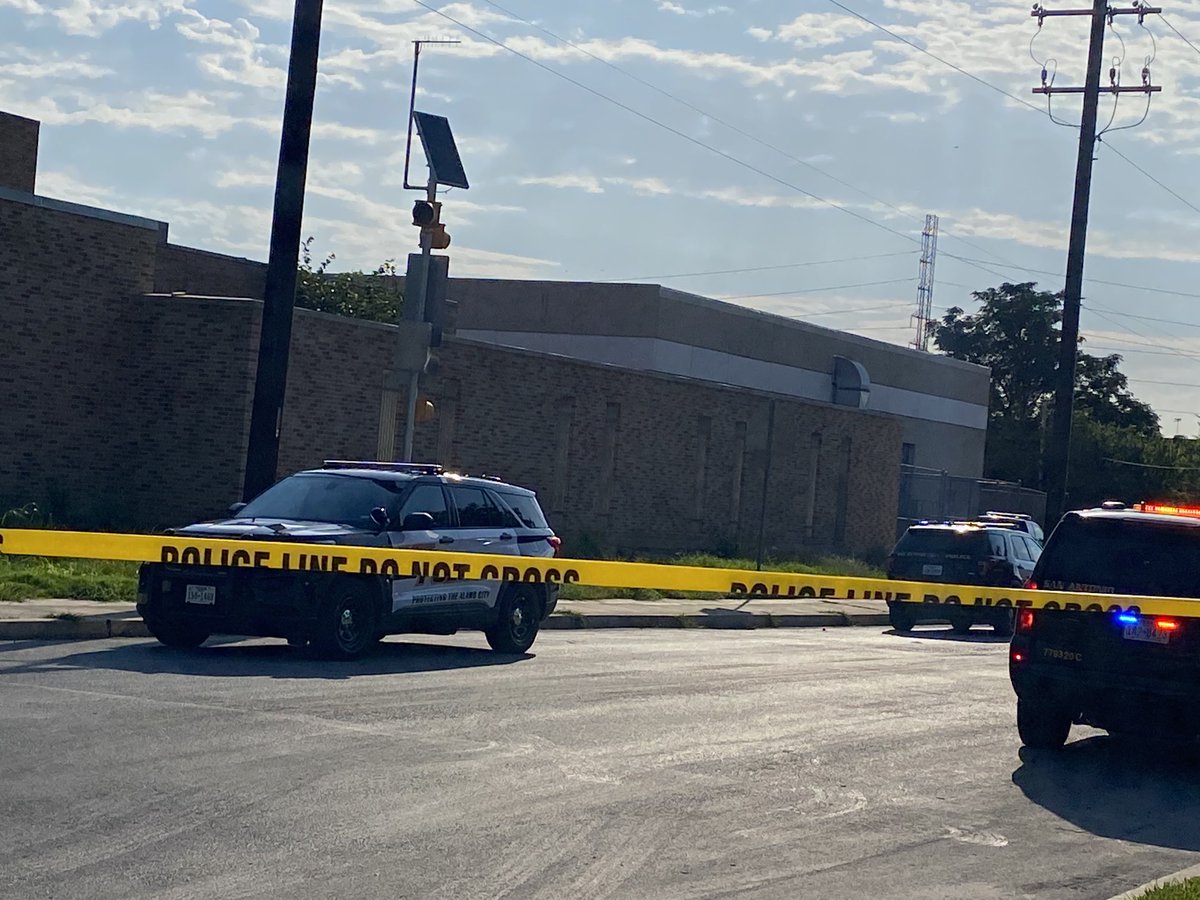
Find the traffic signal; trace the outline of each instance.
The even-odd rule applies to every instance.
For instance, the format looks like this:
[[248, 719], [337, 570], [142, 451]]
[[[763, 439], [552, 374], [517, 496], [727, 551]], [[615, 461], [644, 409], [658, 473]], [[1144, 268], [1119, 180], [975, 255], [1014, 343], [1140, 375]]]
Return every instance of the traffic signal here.
[[420, 227], [423, 234], [430, 233], [430, 246], [434, 249], [446, 249], [450, 243], [450, 238], [440, 220], [441, 203], [436, 201], [417, 200], [414, 204], [412, 212], [414, 225]]

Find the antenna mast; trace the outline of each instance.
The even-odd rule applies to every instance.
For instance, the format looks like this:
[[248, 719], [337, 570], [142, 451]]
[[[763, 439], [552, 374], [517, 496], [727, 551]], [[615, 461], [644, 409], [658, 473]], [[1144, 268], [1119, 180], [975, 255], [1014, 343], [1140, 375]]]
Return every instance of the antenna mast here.
[[916, 321], [916, 331], [913, 346], [916, 350], [928, 351], [929, 325], [932, 319], [932, 307], [939, 218], [933, 214], [927, 214], [922, 239], [917, 309], [914, 317]]

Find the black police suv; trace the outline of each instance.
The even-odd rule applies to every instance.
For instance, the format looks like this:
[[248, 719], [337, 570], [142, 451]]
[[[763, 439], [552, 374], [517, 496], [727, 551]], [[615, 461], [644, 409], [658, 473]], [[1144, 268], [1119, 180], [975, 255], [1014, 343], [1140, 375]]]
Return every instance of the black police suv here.
[[[1158, 616], [1129, 612], [1020, 609], [1009, 655], [1010, 680], [1017, 696], [1018, 731], [1025, 746], [1055, 750], [1066, 742], [1072, 724], [1084, 724], [1118, 733], [1155, 733], [1161, 736], [1200, 736], [1200, 603], [1197, 599], [1196, 616]], [[1032, 576], [1029, 588], [1087, 593], [1156, 596], [1193, 599], [1200, 597], [1200, 510], [1163, 512], [1154, 506], [1108, 503], [1101, 508], [1068, 512], [1053, 530]], [[1110, 605], [1099, 595], [1096, 604], [1105, 609]]]
[[[886, 571], [889, 579], [1000, 587], [1021, 587], [1032, 573], [1042, 548], [1036, 541], [1009, 521], [971, 522], [962, 521], [916, 524], [908, 528], [887, 559]], [[895, 631], [906, 632], [921, 622], [949, 622], [956, 633], [967, 634], [974, 624], [990, 625], [998, 635], [1009, 636], [1013, 627], [1012, 607], [940, 606], [927, 608], [919, 604], [889, 601], [889, 620]]]
[[313, 552], [297, 564], [298, 571], [196, 565], [189, 559], [144, 565], [140, 568], [138, 610], [153, 635], [169, 647], [195, 647], [214, 634], [280, 637], [295, 645], [311, 644], [326, 656], [345, 659], [359, 656], [384, 635], [398, 633], [454, 634], [459, 629], [482, 629], [493, 650], [523, 654], [533, 643], [541, 622], [555, 610], [560, 586], [554, 583], [422, 579], [405, 572], [375, 575], [334, 573], [321, 563], [335, 545], [484, 553], [518, 558], [557, 556], [560, 542], [543, 515], [534, 492], [493, 478], [475, 478], [446, 473], [438, 466], [328, 460], [324, 468], [296, 473], [277, 483], [247, 504], [234, 504], [228, 518], [193, 525], [168, 532], [177, 537], [272, 540], [313, 544]]

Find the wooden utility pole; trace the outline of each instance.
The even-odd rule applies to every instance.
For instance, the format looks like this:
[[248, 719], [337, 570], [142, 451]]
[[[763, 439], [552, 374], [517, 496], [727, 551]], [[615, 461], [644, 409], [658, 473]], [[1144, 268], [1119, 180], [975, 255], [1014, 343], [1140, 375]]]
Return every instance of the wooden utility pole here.
[[[1044, 472], [1048, 487], [1046, 524], [1051, 527], [1066, 510], [1068, 502], [1068, 467], [1072, 421], [1076, 362], [1089, 207], [1102, 67], [1105, 26], [1117, 15], [1139, 15], [1139, 22], [1146, 14], [1159, 13], [1162, 9], [1139, 5], [1126, 8], [1109, 7], [1108, 0], [1094, 0], [1093, 8], [1050, 11], [1036, 4], [1030, 15], [1038, 18], [1040, 28], [1044, 18], [1062, 16], [1091, 16], [1091, 25], [1086, 78], [1084, 87], [1058, 87], [1047, 83], [1044, 68], [1042, 86], [1032, 90], [1037, 94], [1084, 94], [1063, 301], [1060, 352], [1056, 373], [1053, 418], [1046, 454]], [[1154, 93], [1162, 88], [1150, 86], [1148, 68], [1140, 86], [1121, 87], [1113, 74], [1111, 85], [1104, 91], [1115, 95], [1128, 92]]]

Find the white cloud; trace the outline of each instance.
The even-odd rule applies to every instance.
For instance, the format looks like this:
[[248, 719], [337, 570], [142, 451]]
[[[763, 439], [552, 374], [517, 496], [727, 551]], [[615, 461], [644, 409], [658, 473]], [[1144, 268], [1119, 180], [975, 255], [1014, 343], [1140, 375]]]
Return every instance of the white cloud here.
[[54, 2], [50, 0], [0, 0], [0, 4], [14, 7], [28, 15], [53, 18], [62, 30], [69, 34], [98, 36], [125, 22], [140, 22], [155, 30], [168, 18], [186, 7], [188, 0], [69, 0]]
[[568, 188], [581, 189], [588, 193], [596, 194], [603, 193], [604, 189], [599, 178], [588, 174], [569, 174], [564, 174], [548, 176], [529, 176], [518, 178], [517, 183], [523, 186], [544, 186], [556, 188]]
[[720, 14], [726, 14], [734, 12], [729, 6], [713, 6], [701, 9], [690, 9], [670, 0], [658, 0], [658, 10], [676, 15], [696, 17], [705, 17]]

